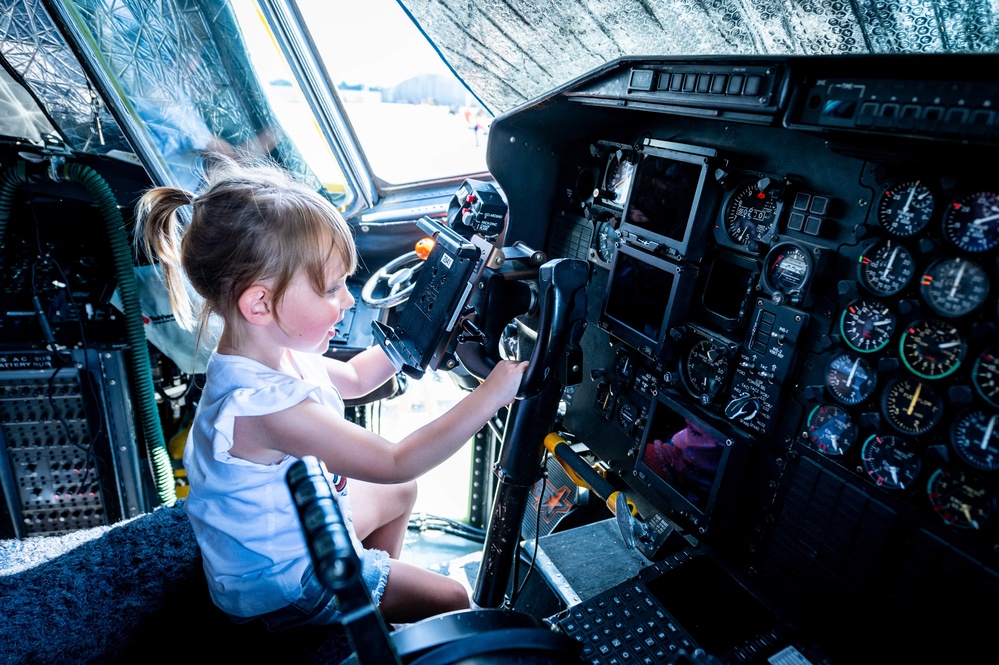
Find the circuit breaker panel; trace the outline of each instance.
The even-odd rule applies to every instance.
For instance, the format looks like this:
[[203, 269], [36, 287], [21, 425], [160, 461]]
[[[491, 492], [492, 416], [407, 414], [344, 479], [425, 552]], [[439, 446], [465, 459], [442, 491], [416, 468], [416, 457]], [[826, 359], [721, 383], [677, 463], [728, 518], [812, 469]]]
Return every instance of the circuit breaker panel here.
[[58, 354], [37, 351], [0, 353], [0, 479], [4, 520], [0, 521], [0, 538], [59, 534], [113, 523], [149, 510], [141, 478], [139, 453], [122, 351], [86, 349]]

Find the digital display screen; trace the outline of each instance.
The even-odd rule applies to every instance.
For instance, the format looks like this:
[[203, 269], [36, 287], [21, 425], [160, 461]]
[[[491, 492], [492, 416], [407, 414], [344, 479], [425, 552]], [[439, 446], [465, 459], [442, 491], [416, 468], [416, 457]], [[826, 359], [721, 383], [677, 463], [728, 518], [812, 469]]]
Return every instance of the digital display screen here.
[[745, 258], [730, 255], [724, 256], [716, 255], [708, 270], [701, 300], [705, 313], [713, 315], [717, 324], [724, 329], [731, 330], [738, 326], [744, 317], [754, 286], [758, 279], [759, 267]]
[[704, 426], [680, 415], [660, 402], [654, 410], [647, 432], [640, 464], [659, 481], [703, 514], [707, 509], [722, 467], [723, 456], [727, 448], [723, 439]]
[[617, 252], [605, 300], [604, 313], [605, 320], [611, 323], [611, 331], [626, 341], [639, 348], [645, 346], [652, 348], [656, 347], [663, 333], [666, 317], [675, 287], [675, 274], [666, 264], [623, 247]]
[[622, 221], [622, 229], [651, 240], [658, 241], [683, 253], [690, 238], [690, 228], [693, 223], [696, 204], [703, 185], [707, 169], [704, 157], [669, 151], [668, 156], [656, 154], [643, 154], [637, 166], [627, 206]]

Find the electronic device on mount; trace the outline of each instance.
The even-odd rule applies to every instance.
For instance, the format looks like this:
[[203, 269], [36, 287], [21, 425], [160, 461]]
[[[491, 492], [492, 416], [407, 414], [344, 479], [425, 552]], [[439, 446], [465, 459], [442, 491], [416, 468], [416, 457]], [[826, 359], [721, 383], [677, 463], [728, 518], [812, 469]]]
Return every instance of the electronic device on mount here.
[[653, 359], [669, 354], [667, 331], [683, 317], [697, 273], [695, 268], [676, 264], [624, 244], [616, 252], [599, 322], [601, 328]]
[[657, 510], [688, 532], [704, 536], [712, 525], [721, 522], [731, 506], [731, 502], [751, 440], [747, 437], [733, 438], [661, 392], [651, 404], [647, 427], [635, 459], [634, 477], [630, 482]]
[[706, 244], [700, 241], [711, 226], [710, 219], [721, 193], [713, 178], [709, 178], [709, 170], [718, 153], [713, 149], [649, 138], [644, 141], [639, 153], [619, 230], [622, 235], [634, 243], [651, 251], [664, 254], [674, 260], [695, 261], [700, 259]]
[[472, 292], [473, 286], [486, 258], [487, 248], [470, 241], [455, 231], [425, 216], [417, 223], [419, 228], [434, 238], [435, 244], [418, 275], [412, 294], [403, 308], [396, 326], [390, 327], [378, 321], [372, 323], [374, 338], [396, 365], [409, 375], [419, 380], [428, 369], [435, 370], [442, 365], [453, 361], [460, 315]]

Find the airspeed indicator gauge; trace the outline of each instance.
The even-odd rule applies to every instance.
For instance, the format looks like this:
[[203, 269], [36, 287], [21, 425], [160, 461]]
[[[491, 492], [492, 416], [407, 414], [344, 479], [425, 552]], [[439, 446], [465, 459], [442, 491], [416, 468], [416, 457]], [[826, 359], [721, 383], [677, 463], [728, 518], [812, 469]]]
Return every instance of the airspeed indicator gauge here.
[[896, 183], [884, 191], [877, 205], [877, 221], [886, 232], [897, 237], [910, 237], [925, 229], [931, 220], [936, 205], [933, 191], [919, 180]]

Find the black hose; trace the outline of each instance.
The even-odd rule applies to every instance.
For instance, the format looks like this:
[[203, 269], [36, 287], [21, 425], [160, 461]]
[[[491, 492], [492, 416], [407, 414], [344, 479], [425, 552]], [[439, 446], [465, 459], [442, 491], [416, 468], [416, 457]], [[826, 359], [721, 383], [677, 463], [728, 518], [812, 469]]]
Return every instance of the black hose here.
[[[104, 179], [90, 166], [73, 163], [64, 165], [62, 176], [82, 184], [94, 198], [105, 222], [118, 280], [118, 289], [123, 305], [128, 343], [126, 356], [131, 370], [130, 375], [134, 385], [139, 419], [152, 469], [159, 500], [162, 505], [171, 506], [176, 502], [176, 491], [172, 465], [165, 441], [156, 403], [150, 358], [142, 318], [129, 240], [123, 219], [112, 191]], [[25, 162], [18, 163], [0, 172], [0, 241], [10, 217], [15, 193], [19, 186], [29, 182]]]

